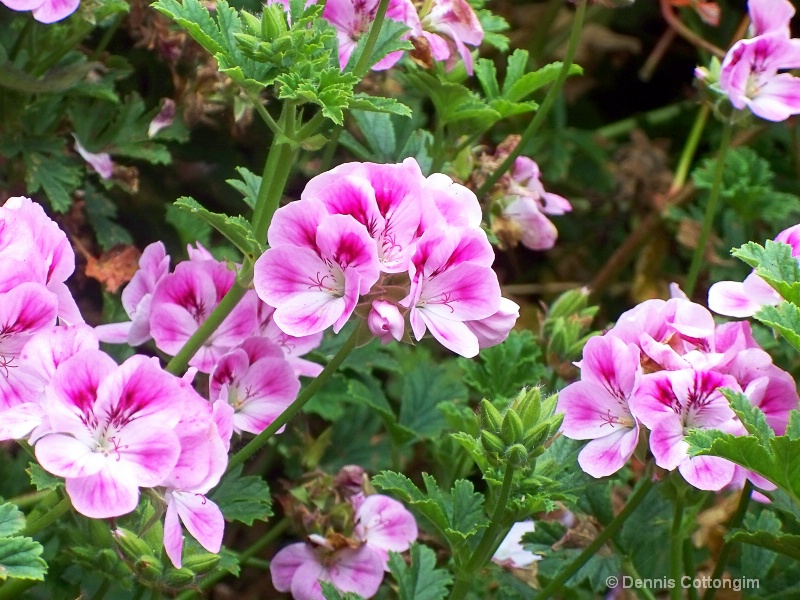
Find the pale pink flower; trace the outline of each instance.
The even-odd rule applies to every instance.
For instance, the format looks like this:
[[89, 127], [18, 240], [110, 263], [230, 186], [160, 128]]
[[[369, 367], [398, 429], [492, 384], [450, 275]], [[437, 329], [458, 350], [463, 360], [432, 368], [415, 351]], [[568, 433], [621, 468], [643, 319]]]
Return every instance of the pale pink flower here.
[[187, 397], [197, 396], [187, 383], [163, 371], [156, 360], [136, 355], [118, 367], [108, 355], [96, 350], [83, 350], [60, 364], [45, 392], [45, 405], [50, 433], [35, 444], [36, 458], [44, 469], [66, 479], [66, 490], [76, 511], [91, 518], [108, 518], [130, 513], [138, 504], [140, 487], [159, 486], [175, 467], [181, 452], [181, 445], [176, 430]]
[[280, 347], [285, 357], [298, 376], [315, 377], [322, 371], [323, 367], [318, 363], [302, 358], [306, 354], [319, 347], [323, 337], [323, 332], [319, 332], [306, 336], [297, 337], [288, 335], [279, 328], [272, 318], [275, 309], [263, 302], [258, 302], [257, 317], [259, 325], [257, 329], [257, 334], [270, 340]]
[[161, 130], [170, 126], [174, 120], [176, 112], [176, 105], [173, 99], [168, 98], [164, 98], [159, 112], [151, 121], [148, 127], [148, 137], [152, 138], [158, 134]]
[[137, 346], [151, 339], [150, 330], [150, 312], [152, 296], [158, 283], [169, 273], [170, 258], [162, 242], [155, 242], [145, 248], [139, 260], [139, 268], [123, 290], [121, 296], [122, 306], [132, 321], [97, 326], [95, 330], [100, 340], [107, 343], [127, 343], [132, 346]]
[[400, 341], [404, 334], [405, 328], [405, 324], [403, 316], [396, 305], [386, 301], [381, 300], [377, 300], [372, 303], [372, 307], [367, 318], [367, 323], [371, 333], [381, 340], [381, 344], [386, 344], [394, 340]]
[[657, 465], [668, 470], [678, 469], [687, 482], [700, 489], [718, 491], [731, 483], [735, 470], [734, 463], [718, 457], [708, 456], [688, 457], [689, 444], [685, 440], [686, 432], [691, 428], [716, 429], [736, 434], [746, 433], [737, 419], [728, 401], [720, 392], [720, 388], [728, 388], [737, 391], [742, 391], [734, 377], [716, 372], [691, 369], [676, 371], [662, 371], [645, 376], [635, 398], [634, 407], [637, 416], [650, 430], [650, 447]]
[[284, 357], [283, 351], [274, 343], [264, 337], [252, 337], [243, 341], [240, 347], [234, 349], [223, 356], [217, 364], [210, 379], [210, 396], [212, 400], [223, 400], [233, 407], [233, 430], [239, 433], [243, 431], [257, 435], [273, 422], [295, 399], [300, 388], [300, 383], [292, 367]]
[[[179, 263], [172, 274], [168, 274], [159, 281], [153, 293], [150, 309], [150, 330], [157, 347], [164, 352], [174, 355], [180, 350], [188, 339], [208, 317], [234, 283], [236, 274], [223, 263], [213, 260], [191, 260]], [[257, 297], [249, 291], [188, 363], [205, 373], [210, 373], [218, 360], [229, 350], [239, 344], [242, 339], [252, 335], [256, 328], [256, 315]]]
[[[311, 244], [310, 235], [314, 232], [313, 247], [284, 244], [275, 246], [270, 235], [270, 248], [256, 262], [254, 279], [255, 289], [263, 301], [276, 308], [273, 318], [276, 324], [287, 334], [300, 337], [317, 333], [331, 326], [336, 334], [344, 326], [355, 308], [360, 294], [367, 294], [380, 275], [376, 243], [363, 225], [349, 215], [324, 215], [324, 207], [319, 203], [316, 210], [309, 218], [309, 222], [295, 228], [296, 238], [300, 243]], [[315, 208], [316, 202], [301, 201], [285, 207], [299, 206]], [[291, 232], [284, 231], [283, 235], [291, 238]]]
[[761, 35], [776, 33], [780, 33], [784, 35], [788, 38], [790, 34], [789, 29], [790, 20], [795, 15], [795, 10], [792, 4], [789, 0], [748, 0], [748, 11], [751, 19], [750, 36], [755, 37]]
[[396, 552], [405, 552], [411, 543], [417, 539], [418, 531], [416, 522], [412, 514], [398, 501], [380, 494], [368, 495], [361, 501], [355, 512], [355, 522], [354, 535], [380, 556], [386, 569], [389, 551]]
[[524, 568], [541, 559], [540, 556], [524, 549], [521, 539], [527, 533], [534, 532], [535, 528], [534, 524], [532, 520], [526, 520], [514, 524], [496, 551], [491, 560], [497, 564], [503, 566], [511, 567], [519, 569]]
[[458, 55], [464, 63], [467, 73], [472, 74], [473, 70], [472, 55], [467, 45], [478, 47], [482, 42], [484, 35], [482, 27], [474, 11], [466, 0], [433, 0], [432, 5], [429, 12], [421, 17], [420, 29], [415, 31], [415, 35], [424, 37], [427, 41], [433, 58], [439, 61], [446, 61], [446, 70], [450, 70], [456, 65]]
[[0, 0], [0, 2], [9, 8], [16, 11], [31, 11], [35, 20], [47, 24], [56, 22], [64, 19], [76, 11], [80, 3], [80, 0]]
[[[322, 16], [330, 22], [337, 31], [339, 58], [341, 71], [345, 69], [356, 46], [360, 37], [367, 34], [375, 18], [378, 6], [378, 0], [328, 0], [325, 4], [325, 8]], [[390, 0], [385, 18], [405, 24], [410, 28], [416, 26], [419, 21], [414, 7], [410, 0]], [[402, 50], [390, 53], [373, 66], [372, 70], [385, 70], [391, 68], [402, 56]]]
[[481, 349], [494, 346], [499, 344], [506, 340], [510, 332], [513, 328], [519, 316], [520, 307], [514, 302], [504, 297], [500, 297], [500, 307], [497, 312], [490, 316], [483, 319], [464, 322], [470, 331], [477, 337], [479, 346]]
[[103, 179], [110, 179], [113, 175], [114, 164], [109, 153], [92, 153], [85, 149], [75, 134], [73, 134], [74, 142], [74, 147], [77, 152]]
[[571, 384], [559, 393], [557, 411], [565, 415], [561, 430], [568, 438], [582, 440], [591, 440], [582, 450], [578, 458], [581, 468], [593, 477], [603, 477], [617, 472], [631, 457], [638, 441], [639, 426], [633, 407], [633, 399], [639, 387], [642, 377], [638, 347], [611, 336], [592, 337], [584, 347], [583, 358], [580, 363], [581, 380]]
[[455, 182], [445, 174], [433, 173], [424, 182], [421, 191], [421, 214], [419, 236], [429, 229], [435, 228], [452, 227], [476, 229], [480, 227], [482, 219], [482, 212], [480, 204], [475, 194], [468, 188]]

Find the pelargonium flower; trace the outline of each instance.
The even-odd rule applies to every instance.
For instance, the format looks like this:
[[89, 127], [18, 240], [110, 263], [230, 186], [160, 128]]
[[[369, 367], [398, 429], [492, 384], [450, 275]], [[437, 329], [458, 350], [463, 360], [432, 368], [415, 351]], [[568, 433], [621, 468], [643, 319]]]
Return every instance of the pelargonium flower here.
[[108, 518], [122, 515], [134, 510], [138, 504], [140, 487], [159, 486], [175, 467], [181, 452], [181, 443], [175, 428], [181, 419], [187, 396], [191, 398], [197, 395], [188, 384], [162, 370], [155, 359], [135, 355], [119, 366], [106, 354], [96, 350], [83, 350], [58, 365], [46, 391], [44, 401], [50, 433], [35, 444], [36, 458], [44, 469], [66, 480], [66, 490], [76, 511], [91, 518]]
[[769, 121], [782, 121], [795, 114], [800, 114], [800, 78], [778, 71], [800, 67], [800, 40], [789, 38], [789, 21], [794, 14], [794, 7], [786, 0], [750, 0], [748, 7], [751, 15], [755, 37], [740, 40], [733, 45], [724, 58], [721, 66], [719, 86], [728, 97], [735, 108], [740, 110], [747, 107], [756, 115]]
[[521, 542], [523, 536], [527, 533], [534, 532], [535, 528], [533, 521], [529, 520], [518, 522], [514, 524], [495, 552], [491, 560], [497, 564], [503, 566], [508, 566], [519, 569], [524, 568], [536, 561], [541, 559], [541, 556], [525, 550]]
[[251, 337], [243, 341], [241, 345], [224, 355], [217, 364], [210, 379], [210, 396], [213, 401], [221, 400], [230, 404], [233, 410], [233, 429], [238, 433], [244, 431], [257, 435], [273, 422], [295, 399], [300, 388], [300, 383], [292, 367], [284, 357], [283, 351], [275, 344], [263, 337]]
[[613, 474], [624, 466], [635, 450], [639, 434], [638, 413], [634, 410], [633, 399], [640, 385], [642, 374], [638, 348], [615, 337], [606, 335], [592, 338], [585, 345], [581, 363], [581, 380], [571, 384], [559, 393], [557, 411], [565, 415], [561, 430], [570, 439], [591, 440], [581, 451], [578, 458], [579, 464], [584, 471], [597, 478]]
[[668, 470], [678, 469], [686, 481], [699, 489], [717, 491], [730, 484], [734, 475], [735, 464], [719, 457], [707, 456], [688, 457], [689, 444], [685, 440], [686, 433], [690, 428], [717, 429], [730, 433], [739, 434], [745, 433], [744, 427], [737, 419], [728, 401], [720, 392], [720, 388], [728, 388], [737, 391], [742, 391], [734, 377], [712, 371], [685, 369], [677, 371], [663, 371], [651, 374], [644, 378], [633, 405], [637, 416], [650, 430], [650, 447], [657, 465]]
[[393, 339], [399, 341], [403, 338], [405, 327], [404, 319], [397, 305], [381, 300], [377, 300], [372, 303], [372, 307], [367, 318], [367, 323], [371, 333], [381, 340], [381, 344], [387, 344]]
[[170, 258], [162, 242], [155, 242], [145, 248], [139, 260], [139, 268], [123, 290], [121, 296], [122, 306], [132, 321], [127, 322], [108, 324], [98, 326], [94, 329], [101, 341], [108, 343], [127, 343], [132, 346], [137, 346], [151, 339], [150, 330], [150, 312], [152, 296], [158, 283], [169, 273]]
[[[223, 263], [212, 260], [190, 260], [179, 263], [172, 274], [166, 275], [157, 285], [153, 293], [150, 309], [150, 330], [157, 347], [164, 352], [175, 355], [205, 321], [234, 283], [236, 274]], [[243, 339], [253, 334], [256, 328], [256, 314], [257, 298], [249, 291], [188, 363], [205, 373], [210, 373], [218, 360]]]
[[[709, 288], [708, 297], [708, 305], [711, 310], [719, 314], [735, 317], [750, 317], [764, 305], [777, 305], [781, 300], [780, 295], [753, 270], [743, 282], [721, 281], [714, 284]], [[775, 242], [786, 243], [792, 247], [792, 255], [795, 259], [800, 258], [800, 223], [782, 231], [775, 238]]]
[[80, 5], [80, 0], [0, 0], [0, 2], [9, 8], [16, 11], [31, 11], [35, 20], [47, 24], [56, 22], [64, 19], [76, 11]]
[[336, 534], [329, 539], [316, 534], [309, 536], [308, 541], [292, 544], [279, 551], [269, 563], [273, 584], [278, 591], [285, 592], [290, 591], [295, 600], [324, 600], [319, 581], [331, 582], [340, 592], [354, 592], [366, 598], [374, 596], [382, 582], [388, 559], [388, 551], [403, 552], [418, 536], [417, 526], [413, 516], [401, 503], [388, 497], [377, 494], [364, 497], [358, 494], [350, 499], [355, 508], [354, 520], [355, 526], [352, 539]]
[[94, 153], [90, 152], [82, 145], [77, 136], [73, 133], [74, 143], [74, 147], [77, 152], [92, 168], [102, 179], [109, 179], [113, 176], [114, 164], [109, 153], [102, 152], [100, 153]]
[[473, 63], [471, 53], [467, 45], [478, 47], [482, 42], [484, 34], [481, 24], [472, 8], [466, 0], [433, 0], [428, 13], [421, 15], [419, 28], [415, 30], [414, 35], [423, 38], [430, 54], [436, 61], [446, 61], [446, 70], [451, 70], [457, 62], [456, 53], [464, 63], [467, 72], [471, 75], [473, 71]]
[[314, 231], [314, 248], [284, 244], [275, 246], [270, 238], [271, 247], [256, 262], [254, 279], [255, 289], [263, 301], [276, 308], [273, 318], [277, 325], [289, 335], [302, 336], [314, 334], [332, 326], [337, 333], [345, 324], [354, 310], [360, 294], [366, 294], [379, 277], [379, 267], [376, 244], [363, 225], [350, 216], [340, 214], [323, 216], [319, 209], [313, 209], [314, 203], [301, 201], [294, 205], [311, 206], [308, 227], [296, 227], [297, 240], [308, 239], [310, 230]]
[[260, 301], [257, 308], [257, 319], [259, 324], [256, 333], [278, 345], [281, 349], [285, 358], [293, 368], [296, 376], [317, 377], [324, 367], [314, 362], [301, 357], [320, 346], [324, 333], [320, 332], [306, 336], [297, 337], [289, 335], [282, 331], [273, 320], [274, 308]]

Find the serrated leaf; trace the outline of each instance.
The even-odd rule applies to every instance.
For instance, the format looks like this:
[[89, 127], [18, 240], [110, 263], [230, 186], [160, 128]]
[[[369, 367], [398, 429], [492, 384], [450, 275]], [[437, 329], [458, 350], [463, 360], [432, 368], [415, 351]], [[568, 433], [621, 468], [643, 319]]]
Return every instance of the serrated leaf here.
[[409, 549], [410, 557], [410, 564], [406, 564], [401, 555], [395, 552], [389, 552], [388, 568], [398, 585], [398, 592], [400, 600], [440, 600], [446, 597], [448, 593], [448, 587], [452, 582], [452, 577], [448, 571], [436, 568], [436, 556], [433, 550], [418, 543], [413, 543]]
[[42, 545], [28, 537], [9, 537], [0, 539], [0, 580], [12, 578], [43, 581], [47, 570], [47, 564], [40, 556], [43, 550]]
[[132, 244], [131, 234], [116, 221], [117, 215], [117, 207], [109, 198], [99, 192], [92, 185], [84, 185], [84, 206], [87, 218], [91, 224], [96, 236], [97, 241], [104, 250], [108, 250], [117, 245]]
[[26, 471], [30, 477], [32, 484], [36, 487], [37, 491], [54, 490], [64, 485], [64, 480], [44, 470], [42, 467], [35, 463], [30, 463]]
[[[405, 23], [391, 19], [385, 19], [383, 23], [375, 44], [366, 63], [364, 72], [368, 72], [371, 68], [389, 54], [394, 52], [413, 49], [411, 42], [402, 38], [409, 28]], [[346, 72], [352, 72], [363, 54], [369, 35], [365, 34], [361, 36], [344, 70]]]
[[800, 439], [800, 411], [796, 410], [792, 410], [789, 414], [788, 422], [785, 434], [788, 439], [792, 440], [796, 440]]
[[209, 494], [209, 498], [218, 505], [227, 521], [237, 521], [250, 525], [256, 520], [266, 520], [273, 515], [272, 506], [272, 501], [268, 484], [262, 478], [255, 476], [242, 476], [242, 466], [238, 466], [224, 476], [216, 488]]
[[21, 531], [25, 525], [25, 518], [23, 514], [16, 505], [9, 503], [4, 503], [0, 505], [0, 537], [9, 537]]
[[440, 402], [464, 402], [467, 398], [467, 391], [460, 379], [460, 374], [445, 365], [419, 362], [404, 378], [398, 422], [406, 428], [415, 432], [418, 437], [430, 437], [440, 435], [445, 422], [437, 407]]
[[325, 600], [364, 600], [363, 597], [353, 592], [341, 593], [332, 583], [325, 581], [319, 581]]
[[749, 242], [741, 247], [732, 251], [733, 255], [753, 267], [758, 275], [768, 283], [785, 299], [793, 304], [800, 305], [800, 266], [797, 260], [792, 255], [792, 248], [787, 244], [768, 240], [763, 247], [757, 243]]
[[241, 216], [230, 216], [209, 211], [203, 207], [195, 200], [189, 197], [182, 197], [175, 201], [174, 206], [196, 216], [209, 224], [223, 235], [246, 256], [255, 257], [260, 256], [263, 247], [254, 239], [251, 224]]
[[750, 434], [755, 435], [762, 444], [768, 444], [770, 439], [776, 435], [767, 422], [765, 414], [758, 408], [752, 404], [749, 398], [742, 393], [724, 388], [720, 390], [723, 395], [730, 403], [732, 408]]
[[[556, 80], [560, 72], [563, 65], [559, 62], [555, 62], [547, 65], [536, 71], [524, 74], [515, 81], [506, 90], [504, 84], [504, 97], [511, 101], [518, 102], [542, 87]], [[580, 66], [572, 64], [568, 72], [569, 76], [583, 74], [583, 70]]]
[[726, 539], [732, 541], [758, 546], [776, 552], [786, 555], [796, 560], [800, 560], [800, 535], [780, 533], [772, 533], [765, 531], [745, 531], [739, 530], [731, 533]]
[[150, 5], [155, 9], [181, 25], [196, 41], [212, 55], [225, 52], [225, 41], [215, 21], [206, 7], [198, 0], [184, 0], [180, 3], [176, 0], [159, 0]]
[[261, 184], [262, 178], [248, 169], [240, 166], [235, 168], [242, 178], [241, 180], [233, 179], [226, 180], [226, 182], [243, 195], [243, 199], [249, 208], [254, 209], [257, 203], [257, 199]]
[[31, 152], [24, 154], [23, 159], [26, 171], [25, 178], [28, 194], [34, 194], [40, 190], [43, 191], [54, 211], [63, 213], [68, 210], [72, 203], [72, 194], [80, 186], [83, 170], [67, 157], [41, 153]]
[[396, 99], [377, 96], [370, 96], [363, 94], [357, 94], [349, 101], [348, 108], [351, 110], [356, 110], [376, 112], [393, 114], [405, 117], [411, 117], [412, 113], [411, 108]]
[[755, 313], [754, 317], [761, 322], [779, 332], [796, 350], [800, 351], [800, 308], [795, 304], [784, 301], [777, 306], [765, 305]]
[[[746, 565], [750, 573], [764, 573], [769, 572], [778, 557], [776, 552], [757, 545], [746, 543], [741, 549], [741, 564]], [[763, 510], [757, 516], [751, 512], [747, 513], [743, 521], [743, 525], [746, 532], [761, 532], [775, 536], [781, 535], [782, 522], [771, 510]], [[726, 541], [729, 541], [738, 529], [727, 532]]]

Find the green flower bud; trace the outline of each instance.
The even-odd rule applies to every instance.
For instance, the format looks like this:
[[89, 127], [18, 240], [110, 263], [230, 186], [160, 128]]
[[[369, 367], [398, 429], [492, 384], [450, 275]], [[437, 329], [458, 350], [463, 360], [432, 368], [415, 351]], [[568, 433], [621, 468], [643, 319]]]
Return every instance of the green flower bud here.
[[578, 312], [586, 307], [588, 303], [589, 291], [586, 287], [569, 290], [556, 299], [550, 307], [547, 314], [547, 320], [563, 317], [567, 317]]
[[218, 554], [208, 553], [202, 553], [184, 557], [182, 561], [183, 567], [189, 569], [197, 574], [204, 574], [216, 567], [220, 560], [220, 556]]
[[496, 434], [500, 432], [503, 417], [496, 407], [487, 399], [481, 400], [480, 413], [482, 427]]
[[182, 588], [192, 583], [195, 578], [195, 573], [191, 570], [185, 567], [178, 569], [169, 569], [164, 575], [161, 580], [163, 584], [171, 588]]
[[508, 445], [515, 444], [523, 441], [524, 434], [524, 429], [522, 421], [513, 409], [509, 409], [506, 413], [501, 429], [501, 439]]
[[261, 22], [262, 38], [268, 41], [273, 41], [288, 31], [286, 20], [285, 12], [281, 4], [273, 4], [264, 7]]
[[541, 409], [541, 393], [539, 387], [535, 387], [529, 390], [522, 390], [512, 405], [512, 409], [519, 415], [525, 428], [533, 427], [538, 421]]
[[130, 530], [120, 527], [118, 527], [113, 533], [116, 543], [126, 558], [135, 563], [146, 556], [152, 557], [153, 549], [142, 539]]
[[514, 468], [523, 468], [528, 466], [528, 458], [529, 458], [527, 449], [521, 444], [514, 444], [507, 449], [505, 457]]
[[505, 446], [500, 438], [494, 434], [486, 430], [481, 430], [481, 441], [484, 448], [489, 454], [502, 455], [505, 450]]
[[163, 574], [163, 566], [157, 558], [151, 555], [144, 555], [134, 562], [133, 568], [138, 577], [144, 581], [153, 583], [159, 581]]
[[542, 446], [549, 436], [550, 434], [550, 424], [546, 421], [541, 423], [540, 423], [525, 432], [525, 436], [523, 442], [524, 445], [527, 449], [532, 450]]
[[258, 18], [251, 14], [246, 11], [242, 10], [240, 14], [243, 23], [248, 33], [252, 35], [257, 35], [261, 32], [262, 28], [262, 22]]

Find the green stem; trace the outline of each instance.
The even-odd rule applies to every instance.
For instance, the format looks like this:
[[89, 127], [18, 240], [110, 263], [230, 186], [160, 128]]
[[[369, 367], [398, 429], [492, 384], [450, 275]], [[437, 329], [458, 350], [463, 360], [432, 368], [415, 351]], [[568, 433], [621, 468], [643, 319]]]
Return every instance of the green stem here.
[[[268, 228], [273, 216], [279, 205], [285, 186], [294, 163], [295, 151], [288, 143], [282, 143], [275, 139], [271, 147], [262, 175], [262, 181], [257, 199], [252, 221], [254, 235], [256, 240], [265, 239]], [[284, 105], [279, 121], [279, 128], [283, 130], [286, 136], [290, 138], [294, 135], [296, 119], [296, 111], [294, 103], [288, 102]]]
[[8, 502], [14, 504], [21, 509], [26, 508], [38, 503], [45, 498], [53, 494], [53, 490], [41, 490], [20, 495], [8, 500]]
[[[694, 562], [693, 553], [694, 551], [691, 536], [687, 536], [684, 540], [683, 545], [683, 561], [684, 573], [689, 574], [693, 574], [698, 571]], [[697, 589], [690, 585], [687, 591], [688, 595], [688, 600], [698, 600]]]
[[127, 13], [120, 13], [115, 18], [113, 23], [107, 28], [92, 55], [92, 60], [97, 60], [100, 55], [104, 52], [121, 24]]
[[[245, 550], [240, 553], [238, 557], [240, 564], [249, 560], [262, 550], [272, 544], [289, 527], [290, 523], [289, 518], [283, 518], [264, 535]], [[205, 577], [199, 581], [199, 587], [204, 591], [230, 574], [224, 570], [219, 570]], [[191, 600], [200, 595], [196, 592], [192, 591], [185, 591], [178, 596], [178, 600]]]
[[568, 567], [563, 570], [542, 589], [536, 597], [536, 600], [544, 600], [563, 587], [567, 580], [576, 572], [616, 533], [644, 499], [654, 484], [649, 468], [645, 473], [637, 488], [628, 500], [625, 506], [615, 518], [609, 523], [592, 543], [587, 546], [584, 550]]
[[376, 12], [375, 18], [370, 28], [367, 40], [364, 46], [363, 51], [358, 60], [353, 70], [353, 74], [362, 78], [369, 68], [368, 62], [378, 38], [388, 8], [389, 0], [380, 0]]
[[552, 26], [563, 5], [562, 0], [548, 0], [546, 8], [544, 13], [537, 23], [529, 46], [531, 59], [536, 66], [540, 65], [544, 54], [545, 45]]
[[594, 131], [595, 136], [607, 139], [613, 138], [628, 134], [634, 129], [643, 125], [654, 125], [669, 121], [680, 114], [690, 104], [687, 102], [680, 102], [646, 112], [614, 122], [599, 128]]
[[0, 600], [18, 600], [24, 591], [40, 582], [34, 580], [22, 579], [7, 579], [0, 589]]
[[731, 120], [727, 119], [725, 123], [717, 156], [714, 174], [701, 232], [697, 243], [684, 287], [684, 291], [688, 297], [692, 297], [704, 257], [706, 245], [713, 225], [716, 209], [721, 192], [726, 155], [730, 145], [733, 126]]
[[510, 169], [516, 159], [523, 151], [527, 144], [534, 136], [545, 120], [556, 99], [560, 93], [571, 68], [577, 48], [584, 20], [588, 0], [580, 0], [574, 18], [567, 49], [562, 66], [557, 77], [531, 122], [523, 133], [519, 142], [499, 167], [490, 175], [476, 193], [479, 198], [483, 197], [501, 177], [505, 173]]
[[507, 534], [508, 527], [506, 526], [504, 517], [514, 478], [514, 467], [507, 461], [502, 485], [494, 506], [489, 527], [484, 532], [478, 545], [465, 565], [460, 569], [450, 595], [450, 600], [457, 600], [465, 597], [466, 593], [470, 588], [477, 571], [482, 568], [494, 552], [501, 538], [501, 534]]
[[670, 577], [675, 584], [670, 590], [670, 598], [673, 600], [681, 600], [682, 596], [682, 589], [677, 584], [681, 580], [683, 569], [683, 521], [685, 501], [682, 492], [679, 492], [675, 500], [672, 525], [670, 537]]
[[278, 418], [240, 450], [229, 460], [227, 471], [241, 464], [257, 451], [282, 427], [294, 416], [299, 412], [302, 408], [336, 371], [355, 346], [362, 329], [361, 322], [327, 365], [317, 377], [310, 382], [297, 398]]
[[[735, 511], [728, 525], [729, 530], [739, 526], [742, 522], [747, 511], [753, 489], [752, 483], [747, 479], [742, 490], [739, 502]], [[725, 541], [718, 557], [711, 576], [711, 581], [720, 581], [735, 542]], [[713, 586], [709, 586], [706, 590], [703, 596], [703, 600], [713, 600], [716, 594], [716, 590]]]
[[69, 497], [64, 497], [60, 502], [51, 508], [41, 517], [31, 522], [27, 522], [25, 527], [19, 535], [26, 536], [32, 536], [38, 533], [56, 521], [70, 510], [71, 504]]
[[339, 140], [343, 127], [339, 125], [335, 125], [331, 131], [330, 135], [330, 139], [323, 154], [320, 165], [320, 172], [326, 171], [330, 168], [336, 148], [337, 148]]
[[177, 354], [173, 357], [165, 367], [166, 371], [175, 375], [181, 375], [186, 369], [191, 359], [233, 310], [248, 290], [248, 285], [241, 284], [239, 277], [208, 317], [197, 330], [187, 341]]
[[256, 110], [262, 118], [262, 119], [275, 136], [282, 132], [281, 131], [278, 125], [266, 109], [258, 96], [252, 93], [248, 92], [248, 97]]
[[683, 149], [680, 159], [673, 178], [669, 193], [670, 195], [682, 187], [685, 183], [704, 129], [710, 113], [710, 106], [705, 102], [699, 110]]

